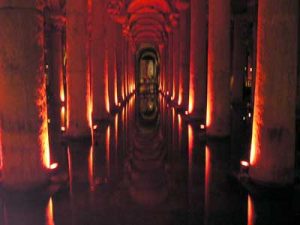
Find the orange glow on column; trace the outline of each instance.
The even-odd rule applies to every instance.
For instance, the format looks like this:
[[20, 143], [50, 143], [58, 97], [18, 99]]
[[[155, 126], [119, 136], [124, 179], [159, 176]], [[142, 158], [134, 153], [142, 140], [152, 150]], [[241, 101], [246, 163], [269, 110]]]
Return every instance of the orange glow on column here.
[[53, 201], [51, 196], [50, 198], [47, 205], [46, 210], [46, 225], [55, 225], [54, 219], [53, 216]]
[[[265, 104], [264, 100], [262, 96], [260, 96], [260, 93], [264, 93], [262, 92], [263, 88], [262, 86], [264, 83], [264, 79], [265, 75], [262, 73], [261, 68], [260, 60], [261, 55], [259, 52], [261, 48], [260, 47], [260, 42], [258, 39], [257, 44], [257, 73], [256, 77], [255, 82], [254, 105], [253, 121], [252, 130], [251, 148], [250, 155], [250, 165], [252, 166], [256, 163], [260, 153], [260, 143], [261, 133], [260, 129], [263, 125], [263, 120], [261, 116], [264, 114], [264, 109], [263, 107]], [[260, 38], [259, 34], [257, 38]]]
[[[195, 89], [194, 91], [195, 85], [194, 87], [195, 83], [194, 85], [195, 77], [195, 75], [193, 71], [190, 72], [189, 89], [189, 101], [188, 112], [191, 114], [193, 112], [194, 108], [195, 94]], [[190, 67], [193, 68], [193, 66]]]
[[109, 114], [110, 110], [109, 95], [109, 87], [108, 70], [108, 53], [106, 50], [105, 59], [104, 68], [105, 84], [105, 102], [106, 110]]
[[[92, 82], [91, 71], [90, 64], [88, 65], [87, 80], [87, 90], [86, 94], [87, 108], [87, 120], [90, 128], [92, 129], [92, 121], [93, 103], [92, 89]], [[89, 4], [91, 4], [90, 1]]]
[[212, 90], [212, 70], [212, 65], [210, 54], [208, 54], [208, 67], [207, 84], [207, 105], [206, 122], [206, 126], [209, 127], [210, 127], [212, 119], [211, 117], [212, 115], [212, 110], [214, 99], [213, 101], [214, 97], [213, 94], [214, 90]]
[[61, 116], [61, 131], [65, 131], [66, 129], [66, 123], [65, 119], [66, 113], [65, 106], [62, 106], [61, 109], [60, 118]]
[[178, 105], [181, 105], [182, 101], [182, 93], [181, 95], [182, 91], [181, 93], [181, 87], [182, 89], [181, 84], [179, 88], [178, 99]]
[[253, 201], [250, 195], [248, 195], [247, 202], [247, 208], [248, 206], [247, 213], [247, 225], [254, 225], [255, 214], [254, 211]]
[[36, 103], [39, 109], [39, 118], [42, 122], [42, 124], [39, 131], [39, 140], [41, 152], [41, 156], [44, 167], [49, 168], [50, 166], [50, 151], [49, 146], [48, 127], [48, 123], [47, 121], [48, 117], [47, 112], [46, 91], [46, 78], [44, 75], [40, 80], [41, 84], [37, 94], [38, 96]]
[[116, 54], [115, 56], [114, 71], [114, 100], [115, 106], [118, 106], [118, 87], [117, 78], [118, 80], [117, 75], [117, 70], [116, 65], [117, 67], [116, 62]]
[[94, 182], [94, 151], [93, 144], [90, 149], [88, 161], [88, 173], [90, 188], [91, 191], [94, 191], [95, 187]]

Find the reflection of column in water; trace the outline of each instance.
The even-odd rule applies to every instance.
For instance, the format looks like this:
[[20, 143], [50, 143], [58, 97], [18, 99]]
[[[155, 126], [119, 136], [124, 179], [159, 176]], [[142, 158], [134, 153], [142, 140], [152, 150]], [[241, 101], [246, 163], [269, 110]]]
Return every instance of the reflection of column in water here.
[[95, 187], [94, 178], [94, 149], [93, 142], [92, 144], [89, 151], [88, 164], [88, 173], [90, 189], [92, 191], [94, 191]]
[[[52, 225], [55, 223], [51, 223], [51, 217], [53, 219], [53, 211], [49, 211], [48, 215], [48, 202], [43, 199], [36, 199], [36, 195], [34, 199], [32, 199], [28, 195], [24, 196], [20, 198], [15, 196], [13, 200], [9, 198], [4, 202], [3, 215], [4, 213], [3, 224], [0, 219], [0, 224], [7, 225], [30, 225], [34, 224], [43, 225], [43, 224], [48, 225]], [[48, 219], [50, 216], [50, 220]]]
[[53, 202], [52, 197], [50, 197], [46, 208], [46, 221], [45, 225], [55, 225], [53, 213]]
[[68, 170], [69, 182], [69, 186], [70, 196], [72, 196], [73, 190], [73, 181], [72, 166], [72, 161], [71, 156], [70, 149], [71, 148], [67, 147], [67, 151], [68, 165]]
[[110, 126], [108, 126], [106, 130], [106, 146], [105, 144], [106, 148], [106, 177], [108, 181], [110, 177]]
[[206, 146], [205, 149], [205, 201], [205, 207], [204, 214], [205, 212], [204, 221], [204, 225], [207, 225], [209, 221], [208, 219], [209, 217], [209, 194], [210, 184], [211, 166], [211, 161], [210, 150], [208, 146]]
[[[182, 142], [182, 118], [180, 114], [177, 115], [178, 119], [178, 144], [179, 148], [181, 148]], [[178, 150], [181, 151], [181, 149]]]
[[193, 129], [191, 125], [188, 125], [188, 165], [189, 169], [188, 167], [189, 179], [189, 183], [192, 183], [192, 171], [193, 157], [194, 141], [194, 133]]
[[254, 225], [255, 214], [253, 213], [255, 213], [254, 208], [252, 197], [248, 194], [247, 203], [247, 208], [248, 206], [247, 212], [248, 216], [247, 214], [247, 225]]

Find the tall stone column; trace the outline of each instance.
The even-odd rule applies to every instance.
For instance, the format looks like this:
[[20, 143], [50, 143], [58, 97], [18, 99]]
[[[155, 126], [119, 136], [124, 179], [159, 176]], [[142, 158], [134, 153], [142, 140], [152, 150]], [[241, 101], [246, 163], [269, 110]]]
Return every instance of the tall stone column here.
[[179, 25], [180, 51], [179, 55], [180, 59], [179, 78], [179, 94], [178, 103], [182, 109], [184, 111], [188, 109], [189, 97], [189, 84], [190, 62], [190, 34], [191, 30], [190, 23], [190, 7], [186, 10], [182, 10], [180, 13], [180, 27]]
[[116, 68], [117, 76], [117, 93], [118, 103], [121, 103], [122, 101], [122, 81], [123, 73], [122, 66], [123, 68], [122, 50], [122, 38], [123, 40], [122, 34], [122, 30], [120, 25], [117, 25], [117, 39], [116, 56], [116, 64], [117, 70]]
[[89, 117], [90, 117], [88, 107], [89, 107], [90, 93], [89, 87], [90, 83], [89, 75], [89, 58], [88, 43], [89, 39], [88, 24], [88, 2], [84, 0], [68, 0], [66, 6], [66, 14], [67, 28], [66, 32], [67, 52], [67, 82], [68, 104], [68, 120], [67, 135], [72, 138], [86, 137], [90, 136]]
[[47, 117], [46, 88], [46, 77], [44, 73], [44, 30], [43, 7], [40, 1], [0, 1], [0, 8], [0, 76], [0, 129], [1, 135], [3, 164], [2, 171], [2, 184], [6, 189], [23, 191], [33, 189], [45, 184], [48, 179], [46, 168], [49, 167], [49, 151]]
[[117, 85], [116, 56], [116, 39], [117, 41], [116, 34], [116, 25], [112, 18], [108, 18], [107, 23], [107, 28], [106, 45], [106, 49], [108, 52], [108, 83], [109, 103], [111, 111], [114, 111], [116, 106], [118, 102], [117, 91]]
[[172, 101], [173, 99], [175, 103], [178, 104], [179, 83], [179, 49], [180, 45], [179, 40], [179, 28], [177, 27], [178, 28], [174, 28], [174, 33], [173, 38], [174, 36], [173, 43], [173, 81], [173, 92]]
[[169, 60], [168, 69], [168, 75], [167, 73], [168, 84], [169, 90], [168, 88], [169, 94], [169, 96], [172, 96], [173, 94], [173, 77], [174, 73], [173, 68], [173, 58], [172, 54], [173, 50], [173, 33], [170, 33], [169, 35], [168, 52], [168, 62]]
[[49, 42], [48, 50], [49, 58], [49, 88], [48, 93], [49, 91], [51, 97], [49, 104], [49, 111], [50, 125], [49, 123], [50, 130], [49, 134], [53, 132], [53, 135], [50, 135], [50, 139], [55, 139], [61, 131], [62, 123], [61, 112], [61, 108], [65, 102], [64, 78], [63, 75], [63, 58], [62, 33], [65, 26], [65, 19], [61, 11], [60, 13], [55, 12], [50, 12], [50, 17], [48, 22]]
[[218, 0], [209, 0], [208, 35], [208, 71], [207, 94], [207, 113], [206, 117], [207, 135], [211, 136], [222, 137], [230, 135], [230, 10], [231, 12], [230, 4], [230, 0], [223, 0], [222, 2]]
[[91, 46], [91, 73], [93, 82], [92, 83], [93, 105], [93, 119], [96, 121], [106, 118], [108, 115], [108, 109], [106, 105], [106, 82], [105, 57], [105, 46], [106, 26], [105, 28], [106, 20], [106, 12], [105, 5], [103, 0], [94, 0], [92, 8], [92, 23]]
[[190, 55], [190, 75], [189, 98], [189, 112], [192, 118], [200, 118], [205, 120], [206, 106], [207, 94], [206, 96], [207, 74], [207, 12], [207, 0], [191, 0], [191, 32]]
[[250, 163], [250, 169], [249, 171], [251, 179], [257, 182], [268, 184], [286, 185], [294, 182], [295, 150], [295, 107], [297, 76], [297, 32], [299, 20], [298, 17], [298, 7], [299, 1], [295, 0], [279, 0], [275, 1], [269, 0], [259, 0], [258, 19], [257, 52], [257, 70], [255, 94], [253, 126]]
[[236, 16], [234, 19], [233, 46], [233, 57], [232, 55], [233, 63], [232, 73], [233, 79], [232, 94], [231, 98], [231, 102], [235, 104], [241, 104], [243, 101], [243, 92], [244, 80], [246, 76], [245, 66], [247, 66], [247, 48], [245, 44], [244, 45], [245, 35], [245, 30], [247, 25], [247, 21], [240, 16]]

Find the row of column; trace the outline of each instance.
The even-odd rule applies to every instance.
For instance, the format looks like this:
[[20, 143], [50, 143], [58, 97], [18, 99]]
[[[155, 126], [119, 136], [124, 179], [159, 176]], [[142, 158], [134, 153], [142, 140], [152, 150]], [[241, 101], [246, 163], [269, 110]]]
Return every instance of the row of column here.
[[[55, 9], [46, 20], [47, 29], [44, 33], [45, 15], [48, 16], [41, 1], [31, 1], [25, 2], [20, 0], [12, 2], [0, 2], [0, 23], [2, 28], [0, 34], [0, 81], [0, 162], [3, 186], [12, 190], [26, 190], [36, 188], [49, 182], [48, 171], [51, 167], [48, 126], [57, 133], [65, 130], [68, 137], [77, 138], [90, 136], [93, 124], [108, 118], [134, 90], [134, 66], [135, 58], [130, 43], [122, 38], [121, 25], [113, 23], [106, 10], [106, 2], [101, 0], [88, 1], [82, 0], [69, 0], [66, 4], [66, 17], [62, 11]], [[66, 114], [66, 124], [62, 124], [64, 118], [61, 114]], [[64, 74], [64, 67], [66, 63], [66, 74]], [[45, 91], [48, 82], [50, 88]], [[45, 43], [45, 33], [47, 37], [47, 43]]]
[[[230, 104], [242, 104], [245, 73], [245, 65], [247, 65], [247, 47], [245, 43], [245, 29], [248, 22], [244, 16], [238, 15], [231, 18], [231, 0], [225, 0], [221, 2], [217, 0], [190, 0], [190, 13], [188, 10], [180, 13], [180, 25], [169, 35], [168, 52], [174, 57], [169, 57], [168, 68], [169, 73], [164, 81], [163, 92], [169, 94], [174, 102], [188, 112], [190, 117], [206, 119], [206, 132], [208, 136], [223, 137], [230, 135]], [[298, 4], [298, 0], [279, 0], [275, 2], [270, 0], [263, 0], [258, 2], [257, 35], [254, 27], [253, 35], [254, 47], [253, 51], [257, 59], [252, 63], [258, 67], [252, 69], [257, 72], [253, 77], [253, 91], [255, 86], [253, 127], [250, 162], [250, 177], [257, 182], [281, 184], [293, 183], [293, 179], [295, 155], [295, 124], [298, 47]], [[190, 14], [191, 24], [187, 22]], [[189, 71], [185, 64], [189, 62]], [[186, 47], [190, 40], [190, 48]], [[231, 47], [231, 34], [233, 42]]]

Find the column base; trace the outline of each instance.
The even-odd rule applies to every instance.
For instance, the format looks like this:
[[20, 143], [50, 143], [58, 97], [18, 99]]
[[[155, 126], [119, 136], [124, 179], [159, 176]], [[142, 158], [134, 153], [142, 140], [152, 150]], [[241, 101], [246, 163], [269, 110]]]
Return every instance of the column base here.
[[91, 131], [90, 129], [86, 129], [83, 133], [83, 131], [78, 132], [74, 131], [67, 131], [63, 136], [64, 139], [68, 141], [78, 141], [87, 140], [91, 140]]
[[269, 197], [280, 196], [292, 195], [294, 190], [295, 185], [293, 183], [289, 184], [281, 185], [272, 183], [268, 183], [254, 180], [247, 174], [240, 172], [238, 173], [234, 172], [230, 174], [229, 175], [229, 179], [233, 182], [237, 183], [244, 189], [251, 194], [257, 196], [265, 196]]

